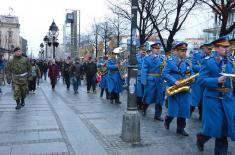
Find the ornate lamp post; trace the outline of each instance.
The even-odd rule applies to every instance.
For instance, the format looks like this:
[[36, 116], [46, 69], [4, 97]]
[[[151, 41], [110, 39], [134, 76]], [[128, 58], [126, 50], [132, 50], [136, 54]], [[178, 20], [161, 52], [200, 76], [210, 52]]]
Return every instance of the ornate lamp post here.
[[39, 52], [40, 54], [40, 58], [43, 59], [44, 59], [44, 49], [43, 51], [44, 44], [42, 42], [40, 45], [40, 49], [41, 48]]
[[50, 47], [52, 44], [53, 48], [53, 59], [55, 59], [55, 47], [58, 47], [59, 43], [58, 44], [57, 38], [59, 34], [59, 30], [57, 26], [54, 21], [53, 19], [53, 21], [49, 28], [49, 35], [51, 39], [49, 43], [48, 44]]
[[136, 84], [137, 68], [136, 63], [137, 65], [136, 54], [136, 43], [137, 23], [137, 18], [138, 0], [132, 0], [131, 7], [131, 12], [132, 16], [131, 23], [131, 36], [130, 55], [128, 69], [128, 94], [127, 105], [127, 109], [123, 116], [122, 132], [121, 136], [124, 141], [134, 143], [139, 143], [141, 139], [140, 136], [140, 117], [137, 110], [136, 99], [136, 95], [135, 88]]
[[48, 55], [47, 50], [47, 46], [49, 42], [49, 40], [48, 33], [44, 38], [43, 40], [45, 45], [46, 45], [45, 54], [45, 59], [47, 59]]

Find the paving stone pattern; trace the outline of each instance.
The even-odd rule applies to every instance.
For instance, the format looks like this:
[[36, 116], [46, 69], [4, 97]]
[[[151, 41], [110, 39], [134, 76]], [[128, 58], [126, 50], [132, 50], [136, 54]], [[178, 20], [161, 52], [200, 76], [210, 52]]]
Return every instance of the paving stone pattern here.
[[[4, 93], [0, 98], [0, 155], [107, 155], [145, 155], [143, 154], [153, 155], [157, 154], [162, 155], [209, 155], [213, 154], [214, 140], [210, 140], [205, 146], [205, 152], [198, 152], [195, 146], [196, 139], [195, 138], [196, 133], [200, 131], [200, 123], [197, 119], [198, 115], [194, 113], [192, 118], [188, 120], [186, 129], [191, 136], [185, 137], [179, 136], [175, 133], [176, 129], [176, 120], [173, 121], [169, 131], [165, 130], [162, 122], [157, 122], [153, 120], [154, 109], [154, 105], [150, 106], [146, 117], [141, 117], [141, 142], [137, 144], [126, 143], [120, 138], [122, 125], [122, 118], [123, 114], [126, 109], [126, 92], [121, 93], [121, 101], [124, 103], [120, 105], [111, 104], [106, 100], [99, 97], [99, 90], [95, 93], [87, 93], [84, 84], [79, 88], [79, 94], [74, 95], [73, 90], [67, 91], [65, 86], [60, 81], [56, 87], [55, 93], [50, 89], [49, 81], [44, 81], [37, 90], [35, 94], [29, 94], [26, 100], [26, 107], [19, 111], [14, 110], [15, 104], [12, 95], [10, 86], [3, 86]], [[235, 142], [229, 142], [229, 155], [235, 154]], [[167, 110], [164, 109], [163, 117]]]

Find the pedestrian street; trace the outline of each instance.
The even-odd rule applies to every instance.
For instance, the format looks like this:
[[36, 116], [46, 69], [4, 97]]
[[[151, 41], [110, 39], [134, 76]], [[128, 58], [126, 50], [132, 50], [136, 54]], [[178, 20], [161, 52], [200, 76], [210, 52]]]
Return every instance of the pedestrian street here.
[[[213, 150], [214, 144], [212, 140], [206, 144], [205, 152], [198, 152], [195, 145], [196, 141], [195, 135], [200, 130], [200, 124], [195, 113], [191, 119], [187, 121], [188, 124], [186, 129], [190, 135], [189, 137], [183, 137], [175, 134], [176, 127], [173, 122], [169, 133], [164, 127], [162, 122], [157, 122], [152, 119], [154, 114], [154, 107], [149, 108], [148, 114], [145, 118], [141, 116], [141, 143], [137, 144], [131, 144], [123, 142], [120, 137], [122, 122], [122, 116], [126, 108], [126, 92], [121, 93], [121, 100], [123, 104], [119, 105], [111, 104], [107, 101], [99, 97], [98, 92], [95, 94], [91, 93], [87, 94], [84, 84], [79, 88], [79, 93], [74, 95], [73, 91], [67, 91], [60, 80], [54, 92], [50, 89], [49, 82], [44, 81], [33, 95], [31, 92], [26, 99], [26, 106], [18, 111], [14, 109], [15, 103], [12, 97], [10, 86], [3, 86], [4, 93], [0, 98], [0, 155], [50, 155], [95, 155], [140, 155], [147, 154], [152, 155], [156, 154], [163, 155], [176, 155], [181, 154], [202, 155], [213, 154]], [[235, 143], [229, 143], [229, 153], [234, 155], [235, 149]]]

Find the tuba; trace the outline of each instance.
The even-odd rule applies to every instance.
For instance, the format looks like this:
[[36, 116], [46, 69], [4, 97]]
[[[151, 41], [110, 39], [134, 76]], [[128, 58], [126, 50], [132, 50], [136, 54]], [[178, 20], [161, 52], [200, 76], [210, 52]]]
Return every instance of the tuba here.
[[199, 76], [199, 73], [196, 74], [186, 79], [180, 81], [180, 86], [172, 85], [174, 86], [169, 87], [166, 91], [166, 92], [168, 96], [172, 96], [181, 92], [185, 92], [190, 91], [190, 86], [187, 85], [191, 83], [192, 83], [197, 76]]
[[119, 65], [118, 69], [122, 80], [124, 80], [127, 76], [127, 69], [126, 65], [127, 59], [124, 58], [124, 50], [120, 47], [118, 47], [114, 49], [113, 52], [113, 53], [117, 54], [117, 61]]

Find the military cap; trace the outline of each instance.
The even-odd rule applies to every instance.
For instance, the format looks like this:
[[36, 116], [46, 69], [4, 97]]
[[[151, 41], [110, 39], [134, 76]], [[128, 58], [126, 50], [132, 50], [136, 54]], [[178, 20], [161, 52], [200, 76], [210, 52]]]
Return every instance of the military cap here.
[[207, 47], [208, 49], [212, 49], [213, 47], [212, 43], [205, 43], [201, 45], [200, 48]]
[[187, 50], [187, 48], [188, 44], [184, 42], [183, 42], [176, 44], [174, 48], [178, 50]]
[[140, 50], [146, 51], [145, 46], [143, 45], [141, 45], [137, 48]]
[[15, 49], [14, 47], [14, 52], [19, 51], [17, 50], [22, 50], [18, 47], [16, 47]]
[[228, 36], [224, 36], [222, 37], [221, 37], [212, 42], [213, 45], [218, 47], [219, 46], [229, 46], [230, 45]]
[[160, 49], [161, 45], [161, 43], [160, 42], [156, 42], [152, 44], [151, 47], [153, 48]]
[[235, 38], [231, 39], [229, 41], [230, 45], [235, 45]]

